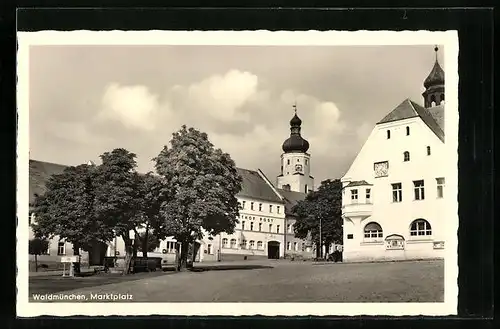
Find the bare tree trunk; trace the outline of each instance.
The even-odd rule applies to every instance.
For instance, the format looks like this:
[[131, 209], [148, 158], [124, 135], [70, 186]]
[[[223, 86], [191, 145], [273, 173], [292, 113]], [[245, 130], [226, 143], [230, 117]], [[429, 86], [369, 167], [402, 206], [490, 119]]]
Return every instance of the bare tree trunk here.
[[[80, 256], [80, 248], [79, 243], [73, 243], [73, 255], [76, 256]], [[80, 275], [80, 257], [78, 257], [78, 262], [75, 264], [74, 265], [72, 264], [70, 265], [74, 266], [74, 273], [78, 275], [79, 273]]]
[[122, 235], [125, 245], [125, 251], [126, 251], [124, 268], [123, 275], [126, 275], [130, 273], [130, 267], [132, 259], [133, 254], [133, 250], [132, 241], [129, 237], [127, 231], [126, 233]]
[[179, 253], [180, 244], [177, 242], [176, 241], [175, 248], [175, 271], [179, 271], [180, 267], [180, 251]]
[[35, 256], [35, 272], [38, 272], [38, 267], [37, 258], [37, 254], [33, 255]]
[[187, 263], [189, 247], [189, 243], [188, 241], [184, 241], [182, 242], [181, 243], [181, 249], [179, 267], [179, 271], [183, 271], [187, 269]]
[[146, 227], [146, 228], [142, 242], [142, 247], [143, 257], [145, 258], [147, 257], [148, 249], [149, 230], [149, 223]]

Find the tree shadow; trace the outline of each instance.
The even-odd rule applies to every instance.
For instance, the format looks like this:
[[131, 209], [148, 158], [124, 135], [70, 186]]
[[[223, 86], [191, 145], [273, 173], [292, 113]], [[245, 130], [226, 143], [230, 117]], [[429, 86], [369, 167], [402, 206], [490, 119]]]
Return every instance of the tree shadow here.
[[256, 269], [275, 268], [271, 266], [261, 265], [214, 265], [212, 266], [196, 266], [189, 269], [189, 271], [194, 272], [216, 271], [235, 270], [252, 270]]

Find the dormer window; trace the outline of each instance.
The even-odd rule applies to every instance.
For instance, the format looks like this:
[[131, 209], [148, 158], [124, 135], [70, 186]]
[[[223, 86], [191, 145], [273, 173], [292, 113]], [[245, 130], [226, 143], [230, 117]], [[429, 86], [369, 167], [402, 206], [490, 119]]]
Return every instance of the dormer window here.
[[406, 162], [410, 161], [410, 153], [407, 151], [405, 151], [404, 154], [404, 162]]
[[391, 135], [390, 130], [387, 130], [386, 134], [387, 132], [387, 139], [390, 139]]
[[406, 126], [406, 135], [409, 136], [410, 134], [410, 127], [408, 126]]

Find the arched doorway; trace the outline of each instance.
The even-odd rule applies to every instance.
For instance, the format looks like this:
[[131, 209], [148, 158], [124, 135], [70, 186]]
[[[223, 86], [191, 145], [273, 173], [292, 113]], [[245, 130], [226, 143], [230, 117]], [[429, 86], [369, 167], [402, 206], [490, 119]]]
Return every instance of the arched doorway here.
[[268, 244], [268, 259], [279, 259], [280, 255], [280, 243], [277, 241], [269, 241]]

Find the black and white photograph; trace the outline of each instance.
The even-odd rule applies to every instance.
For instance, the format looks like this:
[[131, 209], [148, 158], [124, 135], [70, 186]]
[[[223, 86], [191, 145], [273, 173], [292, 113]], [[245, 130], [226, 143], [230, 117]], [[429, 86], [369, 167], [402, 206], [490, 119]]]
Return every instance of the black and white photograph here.
[[458, 39], [456, 31], [433, 32], [427, 31], [223, 32], [44, 31], [18, 33], [18, 130], [17, 161], [18, 175], [17, 280], [18, 315], [153, 315], [451, 315], [457, 313], [458, 146]]

